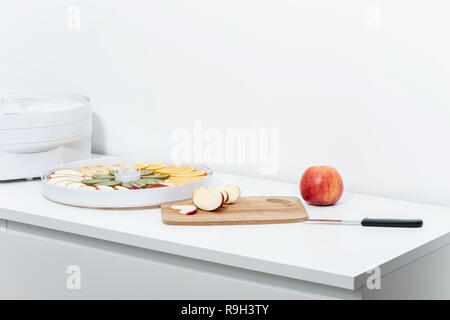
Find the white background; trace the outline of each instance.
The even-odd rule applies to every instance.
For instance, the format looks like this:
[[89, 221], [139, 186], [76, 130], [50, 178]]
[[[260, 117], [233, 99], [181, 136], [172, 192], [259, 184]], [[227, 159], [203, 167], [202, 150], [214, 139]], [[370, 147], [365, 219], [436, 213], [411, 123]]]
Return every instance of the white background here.
[[[423, 202], [450, 205], [450, 154], [448, 140], [450, 136], [450, 26], [448, 1], [404, 0], [377, 1], [357, 0], [319, 0], [311, 1], [265, 0], [188, 0], [115, 1], [109, 0], [49, 1], [1, 0], [0, 5], [0, 90], [12, 89], [78, 92], [92, 97], [94, 112], [94, 151], [114, 154], [150, 154], [158, 158], [168, 158], [174, 145], [170, 138], [175, 129], [192, 129], [193, 121], [202, 119], [204, 128], [274, 128], [280, 130], [280, 170], [273, 179], [296, 182], [307, 167], [316, 164], [332, 164], [342, 173], [346, 190]], [[258, 175], [260, 168], [235, 165], [214, 167], [229, 172]], [[66, 26], [71, 4], [80, 9], [80, 28], [74, 30]]]

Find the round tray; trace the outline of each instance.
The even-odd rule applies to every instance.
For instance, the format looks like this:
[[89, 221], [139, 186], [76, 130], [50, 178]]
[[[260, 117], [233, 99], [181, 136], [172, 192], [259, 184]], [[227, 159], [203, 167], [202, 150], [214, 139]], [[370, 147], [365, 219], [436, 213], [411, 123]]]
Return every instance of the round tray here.
[[48, 182], [48, 176], [56, 170], [64, 168], [78, 169], [83, 165], [87, 165], [91, 166], [100, 163], [109, 164], [120, 163], [131, 164], [136, 162], [172, 164], [172, 161], [150, 160], [146, 158], [129, 158], [107, 157], [72, 162], [64, 164], [45, 173], [42, 177], [42, 193], [45, 198], [59, 203], [76, 206], [102, 208], [123, 208], [144, 207], [158, 205], [163, 203], [181, 200], [190, 198], [194, 190], [199, 187], [209, 185], [213, 174], [212, 170], [204, 166], [193, 164], [182, 164], [185, 165], [190, 165], [198, 170], [202, 170], [206, 171], [206, 177], [202, 180], [174, 186], [136, 190], [121, 191], [113, 190], [103, 190], [91, 191], [72, 189], [52, 184]]

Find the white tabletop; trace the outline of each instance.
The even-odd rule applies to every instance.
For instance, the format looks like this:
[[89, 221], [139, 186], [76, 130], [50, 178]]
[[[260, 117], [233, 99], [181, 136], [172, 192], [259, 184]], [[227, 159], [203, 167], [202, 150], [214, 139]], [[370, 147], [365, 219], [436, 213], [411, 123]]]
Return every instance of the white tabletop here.
[[[360, 219], [364, 217], [403, 218], [422, 218], [425, 226], [417, 229], [387, 228], [375, 228], [347, 225], [335, 225], [315, 224], [310, 222], [266, 225], [216, 226], [169, 226], [162, 223], [160, 209], [114, 210], [76, 208], [51, 202], [41, 196], [40, 181], [0, 183], [0, 218], [71, 233], [208, 261], [253, 270], [350, 289], [358, 288], [363, 285], [368, 271], [377, 266], [381, 266], [381, 273], [385, 274], [450, 243], [450, 208], [427, 205], [356, 194], [346, 193], [337, 205], [330, 207], [306, 206], [311, 218], [331, 218]], [[299, 196], [298, 185], [218, 173], [216, 179], [218, 183], [232, 183], [240, 186], [244, 196], [256, 195], [277, 196]]]

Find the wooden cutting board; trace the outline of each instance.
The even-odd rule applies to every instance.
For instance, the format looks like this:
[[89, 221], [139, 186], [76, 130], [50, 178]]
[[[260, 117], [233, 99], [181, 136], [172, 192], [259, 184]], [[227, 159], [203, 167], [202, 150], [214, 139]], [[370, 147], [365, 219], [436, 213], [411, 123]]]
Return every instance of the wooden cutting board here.
[[174, 205], [193, 205], [192, 200], [178, 201], [161, 205], [162, 219], [165, 224], [172, 225], [198, 226], [203, 225], [230, 225], [287, 223], [305, 221], [308, 217], [306, 210], [299, 198], [295, 197], [286, 197], [274, 196], [272, 197], [243, 197], [233, 204], [225, 205], [217, 211], [209, 212], [197, 209], [197, 213], [193, 215], [184, 215], [179, 213], [170, 207]]

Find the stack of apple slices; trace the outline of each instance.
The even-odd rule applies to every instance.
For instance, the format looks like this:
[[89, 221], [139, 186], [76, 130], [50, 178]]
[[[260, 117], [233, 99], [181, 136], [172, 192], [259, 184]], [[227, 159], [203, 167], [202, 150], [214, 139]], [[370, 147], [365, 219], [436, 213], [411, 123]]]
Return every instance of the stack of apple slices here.
[[193, 193], [192, 199], [196, 207], [202, 210], [207, 211], [213, 211], [217, 210], [226, 204], [231, 204], [237, 201], [240, 197], [240, 190], [238, 186], [234, 185], [227, 185], [223, 188], [200, 188], [196, 189]]
[[172, 209], [179, 210], [179, 213], [187, 215], [191, 215], [197, 213], [197, 208], [204, 211], [215, 211], [219, 209], [226, 204], [230, 204], [234, 203], [239, 200], [241, 192], [239, 187], [235, 185], [227, 185], [223, 188], [206, 188], [202, 187], [195, 190], [192, 195], [192, 200], [195, 205], [176, 205], [172, 206]]

